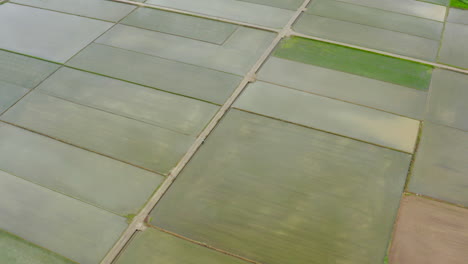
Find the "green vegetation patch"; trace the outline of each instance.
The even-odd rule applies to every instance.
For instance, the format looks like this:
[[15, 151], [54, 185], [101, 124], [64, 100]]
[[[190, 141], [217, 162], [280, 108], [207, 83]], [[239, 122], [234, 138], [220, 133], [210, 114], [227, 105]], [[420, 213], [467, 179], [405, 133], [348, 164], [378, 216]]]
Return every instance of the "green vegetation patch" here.
[[125, 216], [127, 220], [125, 221], [129, 224], [130, 224], [136, 216], [136, 214], [129, 214]]
[[433, 67], [432, 66], [391, 57], [360, 50], [299, 37], [294, 37], [283, 40], [274, 52], [274, 56], [281, 58], [332, 69], [383, 81], [421, 90], [427, 90], [430, 84]]
[[463, 9], [468, 9], [468, 1], [466, 0], [451, 0], [450, 5], [451, 7]]
[[35, 245], [16, 236], [7, 232], [0, 230], [0, 263], [17, 264], [22, 264], [26, 263], [31, 264], [71, 264], [76, 262], [67, 259], [57, 254]]
[[440, 5], [445, 6], [447, 6], [450, 0], [419, 0], [417, 1], [424, 2]]

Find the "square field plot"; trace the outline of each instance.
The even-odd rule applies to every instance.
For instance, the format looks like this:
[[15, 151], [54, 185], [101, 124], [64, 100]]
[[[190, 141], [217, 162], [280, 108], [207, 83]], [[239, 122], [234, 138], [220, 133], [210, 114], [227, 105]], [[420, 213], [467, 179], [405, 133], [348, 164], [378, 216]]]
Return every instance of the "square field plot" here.
[[307, 128], [237, 110], [231, 110], [188, 165], [151, 214], [151, 224], [181, 235], [259, 262], [272, 264], [289, 263], [304, 264], [346, 261], [350, 263], [382, 263], [410, 161], [410, 155]]
[[468, 132], [444, 126], [437, 125], [426, 121], [423, 127], [420, 145], [416, 157], [409, 185], [409, 191], [425, 195], [451, 202], [468, 206], [468, 194], [467, 190], [468, 182], [468, 164], [466, 158], [468, 154]]
[[[467, 49], [466, 44], [468, 37], [468, 24], [463, 24], [451, 23], [447, 22], [445, 28], [444, 35], [440, 51], [438, 60], [439, 62], [454, 66], [463, 68], [468, 69], [468, 53]], [[468, 10], [465, 14], [468, 15]]]
[[467, 248], [468, 242], [468, 210], [464, 208], [457, 207], [434, 201], [414, 196], [408, 196], [403, 199], [399, 214], [398, 220], [390, 254], [390, 263], [401, 264], [436, 264], [440, 263], [461, 264], [465, 264], [468, 257], [468, 252]]
[[468, 131], [468, 104], [465, 102], [468, 97], [468, 75], [440, 69], [436, 69], [434, 73], [431, 85], [431, 88], [426, 115], [426, 120], [436, 123]]

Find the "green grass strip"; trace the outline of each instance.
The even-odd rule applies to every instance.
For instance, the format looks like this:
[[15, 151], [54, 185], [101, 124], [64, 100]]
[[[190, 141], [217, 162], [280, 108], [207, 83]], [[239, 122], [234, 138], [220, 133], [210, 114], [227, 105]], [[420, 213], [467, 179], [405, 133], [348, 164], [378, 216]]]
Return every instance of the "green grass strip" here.
[[450, 5], [451, 7], [463, 9], [468, 9], [468, 1], [458, 0], [451, 0]]
[[427, 90], [430, 84], [432, 72], [432, 66], [391, 57], [351, 48], [308, 39], [299, 37], [291, 37], [282, 41], [274, 52], [274, 56], [285, 59], [332, 69], [366, 77], [421, 90]]

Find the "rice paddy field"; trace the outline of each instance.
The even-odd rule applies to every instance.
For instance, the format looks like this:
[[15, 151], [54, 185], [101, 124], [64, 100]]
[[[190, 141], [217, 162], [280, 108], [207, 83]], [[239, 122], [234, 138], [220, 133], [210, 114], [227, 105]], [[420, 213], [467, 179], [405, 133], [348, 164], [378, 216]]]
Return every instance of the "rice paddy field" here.
[[0, 264], [451, 264], [468, 264], [468, 1], [462, 0], [117, 0], [0, 0]]

